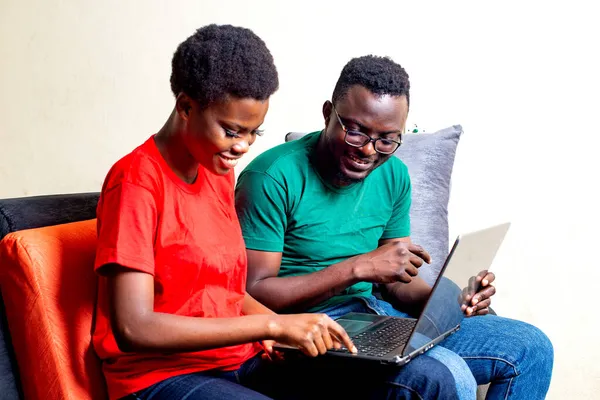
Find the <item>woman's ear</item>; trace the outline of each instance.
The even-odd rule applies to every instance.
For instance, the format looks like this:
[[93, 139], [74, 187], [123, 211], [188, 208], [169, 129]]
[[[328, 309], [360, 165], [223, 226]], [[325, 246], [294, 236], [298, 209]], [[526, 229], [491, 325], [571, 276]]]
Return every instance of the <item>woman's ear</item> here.
[[190, 115], [193, 104], [192, 105], [192, 100], [189, 96], [184, 93], [177, 94], [176, 103], [176, 110], [180, 117], [185, 121], [187, 121]]

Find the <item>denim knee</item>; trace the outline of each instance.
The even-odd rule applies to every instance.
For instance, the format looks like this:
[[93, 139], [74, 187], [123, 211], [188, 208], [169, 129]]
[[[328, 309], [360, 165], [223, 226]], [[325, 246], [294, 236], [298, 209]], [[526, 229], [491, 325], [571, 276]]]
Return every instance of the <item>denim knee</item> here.
[[[458, 399], [455, 380], [450, 370], [442, 363], [430, 357], [425, 355], [417, 357], [401, 368], [397, 373], [390, 376], [387, 381], [390, 396], [384, 398], [445, 399]], [[406, 397], [406, 393], [411, 393], [412, 396]]]
[[447, 349], [440, 345], [436, 346], [427, 353], [428, 356], [441, 362], [450, 370], [453, 375], [459, 399], [474, 399], [476, 394], [477, 387], [477, 383], [471, 370], [463, 358], [457, 354]]
[[525, 323], [521, 323], [519, 330], [523, 352], [519, 362], [519, 374], [531, 370], [535, 370], [539, 376], [549, 379], [552, 373], [554, 354], [553, 346], [550, 340], [543, 331], [532, 325]]

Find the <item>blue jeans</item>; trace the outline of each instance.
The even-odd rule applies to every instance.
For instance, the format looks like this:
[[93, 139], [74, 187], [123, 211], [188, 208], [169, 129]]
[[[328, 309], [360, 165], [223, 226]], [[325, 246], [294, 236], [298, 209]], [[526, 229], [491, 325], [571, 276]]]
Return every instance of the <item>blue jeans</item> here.
[[[531, 400], [544, 399], [550, 383], [553, 364], [553, 346], [544, 333], [537, 328], [527, 323], [493, 315], [465, 318], [461, 324], [460, 329], [426, 354], [444, 363], [453, 373], [460, 398], [475, 398], [473, 379], [479, 384], [491, 383], [486, 399], [508, 399], [512, 400], [525, 399]], [[389, 303], [371, 296], [367, 298], [357, 298], [343, 304], [322, 311], [335, 318], [351, 311], [403, 317], [409, 316], [396, 309]]]
[[453, 377], [448, 368], [441, 363], [427, 356], [422, 356], [401, 368], [370, 364], [350, 363], [337, 359], [299, 357], [279, 362], [263, 360], [260, 354], [244, 363], [237, 371], [211, 371], [182, 375], [167, 379], [127, 397], [127, 399], [159, 400], [166, 399], [184, 400], [205, 399], [265, 400], [270, 398], [277, 399], [325, 399], [329, 400], [337, 398], [384, 399], [457, 399]]

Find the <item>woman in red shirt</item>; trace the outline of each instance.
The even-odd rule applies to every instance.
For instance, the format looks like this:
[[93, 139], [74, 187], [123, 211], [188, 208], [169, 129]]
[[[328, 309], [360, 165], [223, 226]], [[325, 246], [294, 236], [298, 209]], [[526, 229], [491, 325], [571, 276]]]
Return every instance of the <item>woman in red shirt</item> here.
[[171, 87], [176, 99], [174, 109], [163, 127], [144, 143], [116, 163], [106, 177], [97, 210], [99, 238], [95, 265], [100, 281], [93, 345], [102, 361], [110, 398], [224, 398], [249, 399], [266, 397], [250, 388], [260, 390], [269, 384], [259, 378], [262, 349], [272, 354], [273, 341], [299, 346], [307, 355], [317, 356], [333, 346], [353, 346], [345, 331], [327, 316], [318, 314], [276, 315], [246, 294], [246, 252], [234, 206], [234, 167], [255, 140], [268, 109], [269, 98], [278, 88], [278, 78], [271, 54], [262, 40], [250, 30], [231, 26], [208, 25], [179, 45], [172, 61]]

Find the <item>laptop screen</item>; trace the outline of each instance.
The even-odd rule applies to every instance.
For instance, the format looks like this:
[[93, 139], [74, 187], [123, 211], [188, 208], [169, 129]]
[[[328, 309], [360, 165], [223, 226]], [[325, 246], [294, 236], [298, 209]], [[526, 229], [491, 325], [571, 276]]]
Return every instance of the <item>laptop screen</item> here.
[[438, 280], [409, 340], [403, 351], [403, 355], [409, 354], [458, 326], [465, 316], [461, 308], [465, 297], [474, 295], [479, 289], [481, 280], [486, 275], [510, 225], [506, 223], [482, 230], [462, 235], [458, 237], [441, 271], [442, 276]]
[[443, 334], [452, 330], [459, 325], [464, 317], [463, 311], [461, 309], [461, 290], [453, 281], [443, 276], [438, 282], [436, 288], [433, 292], [408, 342], [403, 351], [403, 355], [409, 354], [434, 340]]

